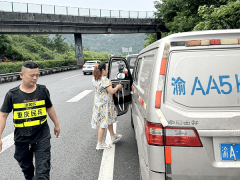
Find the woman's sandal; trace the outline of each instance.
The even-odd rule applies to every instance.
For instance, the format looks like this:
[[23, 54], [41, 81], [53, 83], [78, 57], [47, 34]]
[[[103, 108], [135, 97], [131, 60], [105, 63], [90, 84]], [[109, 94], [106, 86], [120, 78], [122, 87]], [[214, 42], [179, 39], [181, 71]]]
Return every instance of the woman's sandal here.
[[120, 134], [116, 134], [112, 136], [111, 134], [111, 138], [112, 144], [118, 143], [117, 142], [121, 139], [122, 135]]
[[111, 148], [111, 145], [109, 144], [107, 144], [104, 142], [100, 143], [97, 143], [96, 149], [99, 150], [103, 149], [107, 149]]

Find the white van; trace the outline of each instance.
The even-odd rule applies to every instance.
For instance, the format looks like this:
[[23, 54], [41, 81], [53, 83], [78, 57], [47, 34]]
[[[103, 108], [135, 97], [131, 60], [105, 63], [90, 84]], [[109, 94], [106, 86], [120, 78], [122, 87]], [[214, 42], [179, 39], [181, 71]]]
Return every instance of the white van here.
[[[132, 96], [131, 104], [132, 118], [137, 141], [141, 174], [143, 180], [240, 180], [240, 30], [213, 30], [211, 31], [200, 31], [174, 34], [164, 38], [150, 45], [142, 50], [138, 56], [133, 73]], [[116, 107], [120, 105], [121, 101], [116, 101]], [[131, 84], [131, 78], [128, 83]]]

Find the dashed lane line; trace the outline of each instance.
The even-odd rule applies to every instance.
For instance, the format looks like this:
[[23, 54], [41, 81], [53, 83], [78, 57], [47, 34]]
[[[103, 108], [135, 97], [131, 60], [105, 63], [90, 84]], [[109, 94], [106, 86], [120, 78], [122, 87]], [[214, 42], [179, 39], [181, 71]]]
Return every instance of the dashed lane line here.
[[[103, 152], [103, 154], [100, 168], [98, 180], [113, 180], [114, 161], [115, 151], [115, 145], [114, 143], [110, 149], [105, 149]], [[106, 143], [110, 144], [111, 140], [109, 131], [107, 129], [106, 142]], [[116, 134], [116, 123], [114, 123], [113, 126], [114, 131]]]
[[93, 91], [94, 90], [86, 90], [82, 92], [71, 99], [66, 102], [77, 102]]
[[60, 80], [64, 80], [69, 79], [74, 77], [81, 76], [83, 74], [80, 74], [66, 78]]
[[3, 143], [2, 148], [2, 152], [1, 150], [0, 155], [2, 153], [7, 149], [11, 147], [14, 143], [14, 133], [12, 133], [2, 139], [2, 145]]

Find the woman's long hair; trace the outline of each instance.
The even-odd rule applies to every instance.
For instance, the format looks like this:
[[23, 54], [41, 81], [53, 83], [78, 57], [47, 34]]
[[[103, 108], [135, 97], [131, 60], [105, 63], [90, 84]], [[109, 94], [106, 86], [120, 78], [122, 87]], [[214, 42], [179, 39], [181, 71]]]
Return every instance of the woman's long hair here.
[[102, 71], [103, 69], [106, 70], [106, 64], [101, 62], [101, 63], [96, 65], [93, 72], [94, 79], [97, 81], [101, 79], [102, 75]]

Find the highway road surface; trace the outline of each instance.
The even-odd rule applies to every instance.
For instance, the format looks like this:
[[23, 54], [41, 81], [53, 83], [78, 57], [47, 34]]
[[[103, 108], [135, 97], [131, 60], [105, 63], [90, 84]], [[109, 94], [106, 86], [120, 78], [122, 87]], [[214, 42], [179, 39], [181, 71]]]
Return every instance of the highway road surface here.
[[[39, 77], [38, 84], [46, 85], [50, 92], [52, 102], [55, 108], [60, 124], [61, 132], [59, 138], [55, 138], [53, 132], [53, 123], [49, 117], [48, 122], [50, 127], [52, 136], [51, 143], [52, 147], [51, 152], [52, 157], [51, 162], [51, 180], [139, 180], [139, 164], [137, 148], [134, 131], [131, 126], [130, 119], [130, 111], [126, 114], [118, 118], [118, 122], [115, 127], [117, 132], [123, 135], [122, 140], [117, 144], [108, 150], [96, 150], [97, 138], [97, 130], [91, 129], [91, 121], [94, 96], [92, 81], [92, 75], [83, 75], [82, 69], [70, 71]], [[15, 150], [13, 138], [14, 127], [11, 113], [8, 118], [6, 126], [2, 136], [3, 144], [3, 150], [0, 154], [0, 180], [25, 180], [21, 170], [13, 156]], [[21, 81], [17, 81], [3, 84], [0, 84], [0, 106], [2, 105], [5, 95], [9, 89], [20, 85]]]

